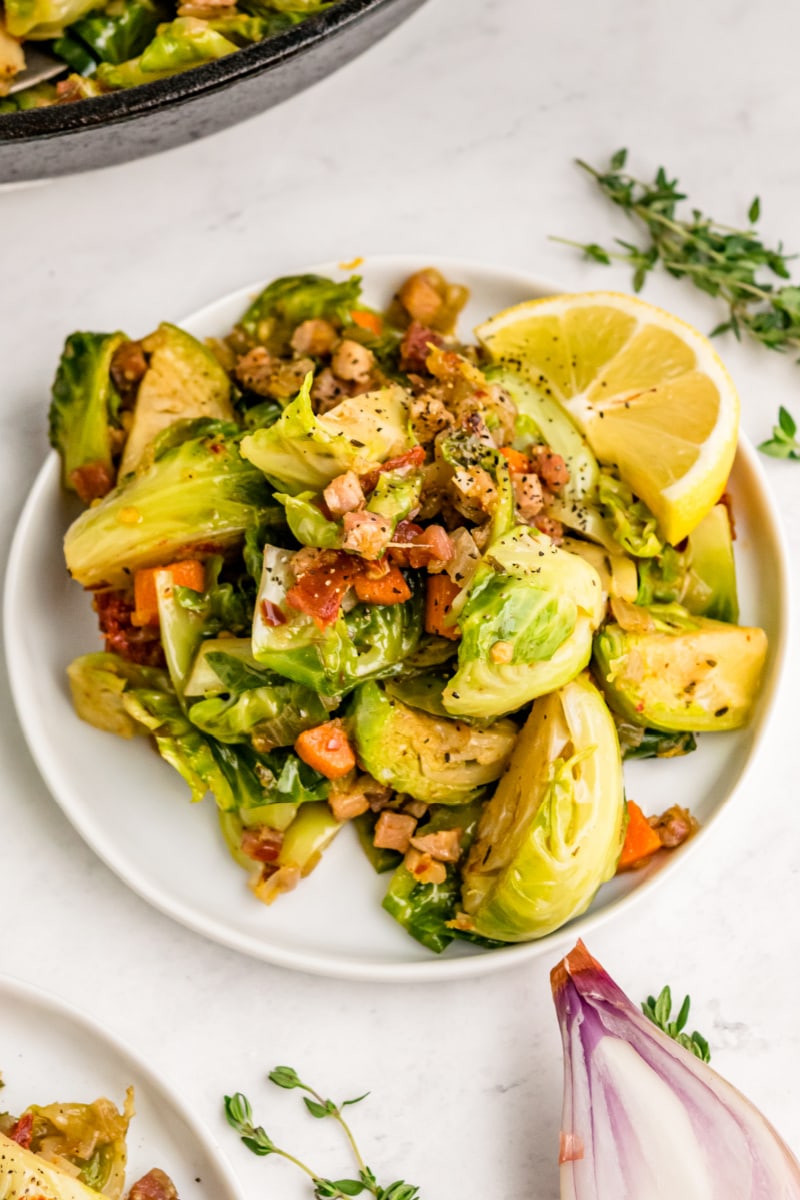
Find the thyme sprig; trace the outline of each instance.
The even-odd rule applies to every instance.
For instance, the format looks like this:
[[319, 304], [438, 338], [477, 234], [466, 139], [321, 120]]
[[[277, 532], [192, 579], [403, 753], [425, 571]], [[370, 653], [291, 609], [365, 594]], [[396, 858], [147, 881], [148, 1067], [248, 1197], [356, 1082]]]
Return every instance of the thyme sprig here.
[[788, 411], [781, 405], [778, 416], [778, 423], [773, 426], [772, 438], [760, 444], [759, 448], [764, 454], [777, 458], [796, 460], [800, 460], [800, 441], [796, 438], [797, 424]]
[[656, 998], [648, 996], [642, 1007], [643, 1014], [671, 1038], [693, 1053], [704, 1062], [710, 1062], [710, 1050], [707, 1040], [696, 1031], [690, 1034], [684, 1032], [690, 1009], [690, 998], [687, 994], [674, 1020], [672, 1018], [672, 996], [670, 986], [665, 986]]
[[[689, 279], [698, 289], [725, 302], [728, 316], [711, 331], [711, 337], [730, 331], [739, 340], [744, 332], [766, 347], [779, 352], [800, 352], [800, 287], [791, 282], [789, 264], [795, 256], [787, 254], [781, 242], [773, 247], [763, 242], [755, 227], [761, 215], [761, 200], [755, 196], [747, 212], [747, 227], [743, 229], [721, 224], [694, 207], [687, 213], [679, 211], [679, 206], [688, 196], [661, 166], [650, 183], [625, 172], [628, 151], [621, 149], [612, 156], [605, 172], [579, 159], [576, 163], [595, 180], [603, 193], [647, 233], [642, 245], [615, 238], [616, 249], [556, 237], [551, 240], [579, 248], [587, 259], [606, 265], [617, 259], [633, 267], [633, 290], [639, 293], [649, 273], [660, 264], [672, 277]], [[799, 458], [793, 431], [786, 440], [782, 435], [792, 420], [788, 413], [780, 420], [772, 439], [758, 448], [774, 457]]]
[[299, 1089], [308, 1094], [302, 1098], [309, 1114], [316, 1119], [332, 1118], [342, 1127], [358, 1167], [357, 1178], [330, 1179], [321, 1175], [300, 1159], [277, 1145], [261, 1126], [255, 1126], [251, 1103], [240, 1091], [223, 1099], [228, 1122], [239, 1134], [244, 1145], [253, 1153], [262, 1157], [276, 1155], [294, 1164], [311, 1179], [315, 1200], [343, 1200], [364, 1194], [379, 1200], [419, 1200], [419, 1189], [400, 1180], [383, 1187], [378, 1184], [376, 1175], [365, 1162], [342, 1110], [363, 1101], [369, 1093], [336, 1104], [302, 1081], [292, 1067], [278, 1066], [269, 1073], [268, 1078], [274, 1085], [288, 1090]]

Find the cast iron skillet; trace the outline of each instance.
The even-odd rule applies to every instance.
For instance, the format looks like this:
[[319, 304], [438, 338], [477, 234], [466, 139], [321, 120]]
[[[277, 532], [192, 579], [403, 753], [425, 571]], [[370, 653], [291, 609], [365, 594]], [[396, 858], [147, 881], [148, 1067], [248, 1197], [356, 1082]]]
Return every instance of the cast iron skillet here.
[[367, 49], [422, 4], [423, 0], [340, 0], [335, 5], [283, 33], [219, 59], [168, 78], [84, 101], [0, 116], [0, 183], [47, 178], [120, 163], [189, 142], [253, 116], [311, 85]]

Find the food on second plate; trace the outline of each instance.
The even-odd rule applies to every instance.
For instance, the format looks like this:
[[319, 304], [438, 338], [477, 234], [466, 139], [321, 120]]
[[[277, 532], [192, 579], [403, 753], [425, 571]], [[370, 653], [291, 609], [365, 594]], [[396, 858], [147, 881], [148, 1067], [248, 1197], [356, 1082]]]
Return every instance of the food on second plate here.
[[122, 1112], [109, 1099], [101, 1098], [89, 1103], [52, 1103], [44, 1106], [30, 1105], [20, 1116], [0, 1112], [0, 1194], [6, 1200], [21, 1200], [24, 1196], [43, 1200], [121, 1200], [124, 1194], [128, 1200], [177, 1200], [178, 1194], [169, 1177], [157, 1167], [125, 1190], [125, 1170], [127, 1158], [126, 1139], [129, 1123], [134, 1113], [133, 1090], [129, 1087]]
[[[161, 79], [225, 56], [241, 48], [283, 32], [311, 16], [333, 6], [336, 0], [123, 0], [7, 0], [0, 0], [0, 114], [71, 102]], [[33, 43], [45, 44], [47, 50], [64, 64], [64, 79], [10, 90], [25, 70], [25, 47]]]
[[65, 534], [65, 556], [72, 577], [91, 593], [106, 648], [75, 659], [68, 672], [76, 710], [89, 723], [127, 738], [147, 734], [200, 800], [212, 792], [228, 846], [265, 903], [298, 886], [345, 823], [353, 823], [372, 866], [392, 873], [383, 906], [410, 934], [437, 952], [458, 937], [493, 945], [541, 937], [586, 909], [603, 881], [683, 842], [697, 829], [692, 815], [677, 806], [649, 818], [623, 793], [622, 758], [673, 757], [694, 750], [696, 732], [741, 728], [755, 703], [767, 648], [763, 630], [739, 626], [730, 498], [723, 494], [736, 442], [738, 403], [729, 379], [704, 338], [646, 304], [607, 293], [534, 301], [488, 320], [470, 345], [454, 333], [467, 292], [430, 267], [401, 282], [386, 312], [365, 305], [358, 277], [335, 281], [308, 274], [277, 279], [256, 297], [233, 330], [204, 344], [169, 324], [140, 341], [121, 334], [77, 333], [68, 338], [53, 390], [50, 436], [61, 456], [63, 484], [87, 505]]

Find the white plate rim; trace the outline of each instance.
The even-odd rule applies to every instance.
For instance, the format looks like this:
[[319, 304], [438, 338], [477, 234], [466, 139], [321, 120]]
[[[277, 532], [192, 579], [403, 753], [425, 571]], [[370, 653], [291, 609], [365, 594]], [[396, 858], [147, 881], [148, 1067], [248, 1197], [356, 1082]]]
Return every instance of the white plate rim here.
[[[790, 595], [788, 546], [766, 474], [749, 439], [740, 432], [737, 452], [757, 485], [762, 503], [770, 518], [770, 533], [778, 550], [773, 583], [779, 617], [777, 635], [771, 635], [772, 675], [761, 694], [750, 747], [737, 778], [696, 835], [639, 886], [596, 911], [585, 914], [544, 938], [456, 959], [431, 955], [430, 960], [407, 962], [369, 962], [356, 958], [272, 945], [208, 916], [201, 915], [126, 863], [118, 853], [113, 840], [59, 795], [59, 781], [55, 765], [40, 751], [32, 735], [29, 700], [17, 681], [25, 676], [16, 639], [12, 636], [15, 583], [22, 569], [25, 545], [41, 494], [46, 492], [59, 468], [58, 456], [51, 450], [40, 469], [19, 517], [8, 558], [3, 599], [3, 625], [9, 685], [25, 740], [38, 769], [56, 803], [85, 842], [122, 881], [157, 910], [207, 938], [273, 965], [331, 978], [388, 983], [410, 983], [471, 978], [517, 967], [552, 951], [555, 957], [561, 947], [587, 935], [669, 878], [707, 842], [710, 829], [716, 826], [723, 812], [729, 811], [751, 772], [785, 672], [789, 634]], [[374, 266], [397, 271], [398, 278], [432, 263], [452, 278], [461, 270], [495, 281], [500, 277], [509, 284], [541, 294], [567, 294], [568, 290], [545, 277], [459, 257], [371, 254], [351, 264], [331, 262], [297, 269], [322, 274], [340, 274]], [[229, 292], [183, 318], [178, 324], [202, 323], [218, 307], [259, 292], [266, 284], [258, 281]]]
[[[194, 1138], [217, 1168], [228, 1189], [228, 1195], [220, 1200], [247, 1200], [241, 1184], [212, 1132], [196, 1115], [180, 1095], [127, 1041], [108, 1029], [100, 1020], [46, 989], [14, 976], [0, 973], [0, 998], [8, 999], [62, 1018], [111, 1050], [122, 1066], [130, 1065], [136, 1074], [142, 1078], [148, 1091], [179, 1117]], [[168, 1174], [170, 1164], [161, 1164]]]

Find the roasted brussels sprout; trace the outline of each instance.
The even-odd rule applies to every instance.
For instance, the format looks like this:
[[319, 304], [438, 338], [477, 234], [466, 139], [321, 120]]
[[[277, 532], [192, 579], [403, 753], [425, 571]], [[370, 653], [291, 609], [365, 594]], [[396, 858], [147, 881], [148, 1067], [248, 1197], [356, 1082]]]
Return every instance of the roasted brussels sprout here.
[[641, 608], [627, 624], [635, 626], [627, 629], [616, 623], [606, 625], [596, 639], [594, 657], [596, 671], [610, 707], [634, 724], [669, 731], [716, 731], [740, 728], [748, 719], [756, 697], [767, 651], [767, 637], [762, 629], [736, 626], [692, 615], [683, 607], [675, 604]]
[[458, 669], [445, 691], [442, 699], [449, 714], [487, 719], [514, 711], [536, 697], [561, 686], [587, 666], [591, 652], [592, 635], [603, 617], [604, 599], [600, 576], [586, 560], [556, 547], [549, 538], [528, 527], [519, 527], [492, 543], [472, 582], [457, 621], [463, 634], [458, 653]]
[[579, 503], [592, 496], [597, 487], [599, 467], [585, 437], [577, 428], [563, 407], [532, 380], [526, 378], [504, 366], [497, 366], [487, 370], [487, 378], [501, 385], [509, 394], [517, 409], [516, 434], [520, 449], [525, 449], [534, 442], [544, 444], [563, 457], [569, 471], [570, 478], [560, 492], [566, 504]]
[[[164, 451], [153, 463], [117, 487], [97, 505], [85, 511], [68, 529], [64, 544], [66, 562], [72, 576], [85, 587], [126, 586], [136, 568], [166, 564], [196, 545], [222, 548], [239, 541], [250, 526], [271, 520], [282, 524], [284, 512], [271, 502], [270, 491], [260, 471], [241, 458], [235, 438], [216, 433], [187, 440]], [[229, 435], [235, 428], [227, 426]]]
[[[282, 354], [288, 350], [290, 337], [299, 324], [313, 318], [325, 318], [339, 327], [351, 321], [351, 312], [358, 307], [361, 290], [360, 278], [355, 275], [344, 281], [338, 282], [313, 274], [280, 277], [268, 285], [250, 305], [240, 323], [241, 329], [252, 339], [267, 346], [273, 353]], [[247, 0], [242, 6], [246, 11], [261, 11], [251, 0]]]
[[167, 673], [157, 668], [141, 666], [110, 652], [87, 653], [73, 660], [66, 669], [75, 710], [83, 720], [97, 728], [126, 738], [149, 733], [148, 728], [135, 720], [124, 706], [123, 697], [130, 688], [148, 688], [163, 691], [170, 691], [170, 682]]
[[143, 349], [149, 356], [149, 363], [138, 389], [132, 422], [119, 467], [121, 477], [139, 466], [147, 449], [158, 435], [177, 421], [203, 418], [226, 421], [233, 420], [233, 411], [230, 398], [231, 385], [227, 375], [211, 352], [193, 337], [176, 326], [165, 323], [142, 342]]
[[309, 374], [301, 391], [271, 426], [256, 430], [242, 440], [242, 456], [261, 469], [273, 485], [293, 494], [321, 490], [338, 475], [352, 468], [364, 470], [409, 449], [415, 443], [409, 425], [406, 396], [403, 388], [393, 385], [343, 401], [323, 415], [314, 415], [309, 394], [313, 376]]
[[614, 874], [623, 839], [625, 815], [620, 752], [614, 723], [602, 697], [585, 673], [559, 690], [536, 700], [505, 774], [484, 810], [463, 873], [462, 905], [471, 930], [483, 936], [510, 943], [543, 937], [586, 909], [600, 884]]
[[78, 333], [67, 338], [53, 385], [49, 417], [49, 440], [61, 457], [63, 486], [79, 493], [85, 502], [101, 497], [112, 489], [115, 479], [113, 431], [120, 426], [117, 418], [119, 399], [110, 376], [111, 361], [117, 348], [127, 340], [123, 333]]
[[358, 758], [363, 768], [381, 782], [426, 803], [465, 804], [501, 775], [513, 749], [518, 729], [511, 720], [500, 720], [483, 729], [417, 709], [389, 696], [379, 684], [370, 681], [357, 689], [350, 712]]
[[311, 617], [287, 605], [286, 598], [293, 581], [291, 566], [293, 552], [268, 545], [264, 549], [262, 577], [254, 612], [252, 639], [253, 654], [257, 662], [328, 697], [343, 697], [359, 683], [399, 672], [418, 645], [422, 632], [423, 591], [420, 581], [410, 576], [411, 599], [391, 606], [359, 604], [330, 624], [322, 626]]

